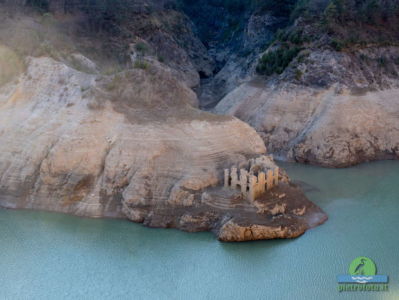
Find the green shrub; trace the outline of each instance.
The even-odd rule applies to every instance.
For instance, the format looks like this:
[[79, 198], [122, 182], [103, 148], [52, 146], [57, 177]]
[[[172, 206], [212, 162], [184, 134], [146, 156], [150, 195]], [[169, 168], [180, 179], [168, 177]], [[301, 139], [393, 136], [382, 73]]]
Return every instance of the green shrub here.
[[47, 12], [46, 12], [44, 13], [43, 13], [39, 21], [41, 24], [47, 27], [51, 27], [56, 25], [56, 21], [54, 17], [51, 13]]
[[59, 59], [60, 57], [61, 56], [59, 51], [54, 46], [54, 45], [50, 43], [52, 42], [46, 41], [40, 45], [40, 49], [37, 50], [39, 50], [41, 55], [43, 55], [51, 57], [55, 59]]
[[344, 47], [344, 43], [343, 42], [336, 39], [332, 39], [331, 43], [330, 44], [330, 45], [333, 49], [337, 51], [341, 51]]
[[135, 49], [142, 54], [144, 54], [149, 51], [148, 47], [144, 42], [140, 42], [135, 45]]
[[299, 81], [302, 79], [303, 73], [302, 71], [297, 69], [295, 72], [295, 79]]
[[278, 29], [275, 36], [276, 38], [276, 40], [283, 41], [283, 42], [287, 40], [287, 35], [285, 31], [286, 30], [280, 29]]
[[337, 20], [337, 19], [339, 16], [339, 9], [337, 6], [337, 5], [336, 1], [331, 1], [324, 11], [324, 17], [327, 23], [338, 21]]
[[134, 68], [146, 70], [149, 68], [149, 64], [147, 62], [140, 60], [136, 60], [134, 63]]
[[387, 60], [386, 58], [381, 56], [382, 57], [380, 57], [377, 59], [378, 63], [381, 67], [385, 67], [387, 64]]
[[256, 69], [256, 71], [260, 74], [269, 76], [276, 73], [279, 74], [283, 73], [284, 71], [291, 62], [298, 54], [302, 49], [298, 46], [292, 47], [283, 46], [283, 47], [278, 49], [274, 51], [271, 51], [263, 55], [260, 60]]
[[23, 71], [24, 67], [22, 60], [20, 58], [17, 53], [6, 47], [0, 45], [0, 86], [11, 81]]
[[102, 74], [108, 76], [116, 74], [121, 72], [125, 69], [120, 65], [118, 65], [112, 64], [107, 66], [102, 70]]
[[288, 37], [288, 39], [291, 43], [296, 44], [302, 44], [303, 42], [302, 36], [302, 32], [297, 30], [297, 31], [292, 32]]
[[162, 63], [166, 62], [165, 61], [165, 60], [164, 56], [160, 55], [158, 55], [158, 61]]

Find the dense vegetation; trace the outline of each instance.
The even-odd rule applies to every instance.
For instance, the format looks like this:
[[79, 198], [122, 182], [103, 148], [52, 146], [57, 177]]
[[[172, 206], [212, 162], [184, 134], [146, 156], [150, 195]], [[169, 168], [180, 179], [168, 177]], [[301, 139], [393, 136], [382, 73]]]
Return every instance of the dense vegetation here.
[[297, 0], [208, 0], [204, 1], [192, 0], [177, 0], [177, 8], [185, 12], [195, 23], [201, 40], [207, 45], [211, 41], [217, 40], [227, 42], [233, 40], [236, 33], [241, 33], [249, 16], [253, 13], [261, 14], [267, 11], [272, 13], [275, 17], [284, 17], [289, 16]]
[[365, 23], [368, 24], [377, 25], [386, 22], [397, 21], [399, 10], [399, 4], [397, 0], [331, 0], [329, 3], [324, 12], [326, 19], [330, 22], [336, 22], [345, 24], [347, 22]]
[[[219, 14], [219, 8], [228, 13], [229, 17], [233, 19], [241, 17], [246, 13], [255, 11], [259, 13], [270, 12], [275, 16], [289, 17], [293, 20], [299, 17], [319, 17], [325, 22], [331, 24], [349, 25], [348, 23], [375, 25], [389, 24], [390, 25], [398, 25], [399, 15], [399, 1], [395, 0], [208, 0], [204, 1], [192, 0], [158, 0], [151, 4], [160, 7], [169, 6], [175, 8], [182, 8], [189, 16], [202, 16], [206, 15], [209, 17], [203, 22], [210, 22], [217, 23], [226, 16]], [[47, 12], [51, 6], [60, 8], [65, 12], [71, 12], [77, 9], [83, 10], [90, 15], [93, 20], [108, 19], [112, 19], [119, 20], [129, 16], [130, 12], [138, 9], [140, 3], [136, 0], [27, 0], [22, 2]], [[208, 14], [201, 14], [204, 10]], [[9, 0], [0, 0], [2, 2]]]
[[298, 54], [302, 49], [296, 46], [290, 47], [285, 46], [278, 49], [274, 51], [270, 51], [262, 56], [257, 67], [257, 72], [261, 74], [267, 75], [269, 76], [275, 73], [281, 74], [289, 64]]
[[331, 46], [338, 51], [355, 46], [367, 46], [368, 44], [391, 45], [397, 45], [399, 41], [399, 7], [399, 2], [396, 0], [365, 0], [361, 1], [349, 0], [332, 0], [324, 10], [323, 21], [325, 31], [331, 36]]
[[28, 0], [27, 5], [38, 9], [44, 12], [53, 11], [57, 11], [63, 13], [73, 13], [77, 11], [84, 12], [88, 17], [91, 27], [95, 30], [103, 30], [112, 29], [115, 22], [119, 22], [128, 18], [137, 8], [136, 1], [134, 0]]
[[[287, 10], [292, 25], [294, 20], [301, 18], [302, 20], [301, 25], [297, 26], [288, 25], [286, 29], [276, 33], [276, 43], [280, 45], [280, 49], [268, 52], [260, 59], [257, 70], [260, 74], [269, 75], [275, 73], [279, 74], [283, 71], [299, 52], [300, 47], [305, 48], [308, 46], [319, 47], [330, 47], [337, 51], [376, 44], [379, 45], [399, 45], [399, 1], [395, 0], [299, 0]], [[308, 25], [309, 23], [312, 28], [312, 34], [303, 34], [301, 27]], [[321, 39], [321, 36], [327, 36], [328, 38]], [[329, 41], [328, 44], [319, 41]]]
[[343, 40], [351, 39], [348, 44], [352, 44], [358, 41], [379, 43], [384, 40], [387, 41], [399, 40], [399, 33], [397, 29], [399, 25], [399, 1], [395, 0], [299, 0], [290, 18], [296, 18], [301, 17], [310, 21], [324, 33], [328, 33], [332, 37]]
[[[132, 14], [138, 10], [146, 12], [162, 7], [167, 7], [184, 11], [195, 23], [199, 36], [206, 46], [227, 43], [241, 47], [237, 40], [245, 28], [246, 21], [251, 14], [263, 14], [268, 13], [287, 20], [285, 30], [281, 30], [276, 33], [273, 51], [269, 51], [261, 58], [257, 69], [260, 74], [270, 75], [274, 73], [281, 74], [298, 53], [300, 49], [310, 47], [330, 47], [337, 51], [342, 51], [356, 47], [364, 47], [371, 44], [386, 45], [399, 45], [399, 0], [202, 0], [167, 0], [151, 1], [151, 5], [143, 7], [141, 1], [133, 0], [22, 0], [20, 2], [44, 12], [51, 11], [55, 8], [65, 13], [72, 13], [77, 10], [83, 12], [88, 16], [87, 20], [89, 28], [95, 32], [105, 32], [115, 35], [123, 35], [119, 23], [136, 17]], [[308, 24], [312, 28], [311, 32], [303, 30]], [[299, 18], [301, 19], [300, 25], [293, 25]], [[245, 53], [253, 49], [238, 49]]]

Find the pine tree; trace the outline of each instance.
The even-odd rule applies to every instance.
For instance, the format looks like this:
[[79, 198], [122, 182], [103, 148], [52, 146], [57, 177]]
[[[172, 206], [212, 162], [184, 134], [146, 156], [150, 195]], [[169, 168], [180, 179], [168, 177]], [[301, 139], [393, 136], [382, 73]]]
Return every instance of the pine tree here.
[[327, 23], [331, 23], [336, 21], [339, 17], [339, 13], [337, 5], [336, 6], [335, 1], [331, 1], [329, 5], [327, 7], [324, 12], [325, 20], [326, 18]]

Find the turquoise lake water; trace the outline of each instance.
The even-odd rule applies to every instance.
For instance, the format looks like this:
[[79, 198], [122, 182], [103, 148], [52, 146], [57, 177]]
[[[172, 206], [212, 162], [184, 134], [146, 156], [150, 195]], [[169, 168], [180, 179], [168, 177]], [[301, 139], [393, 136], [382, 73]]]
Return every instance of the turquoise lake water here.
[[[218, 242], [211, 233], [191, 234], [169, 229], [150, 229], [127, 221], [88, 219], [41, 212], [0, 210], [0, 299], [399, 299], [399, 162], [386, 161], [367, 164], [348, 169], [335, 170], [292, 164], [283, 164], [292, 179], [303, 181], [309, 198], [325, 210], [330, 218], [324, 225], [311, 230], [297, 239], [228, 244]], [[359, 256], [368, 256], [377, 264], [378, 274], [390, 275], [389, 292], [352, 292], [338, 293], [336, 275], [347, 274], [350, 261]]]

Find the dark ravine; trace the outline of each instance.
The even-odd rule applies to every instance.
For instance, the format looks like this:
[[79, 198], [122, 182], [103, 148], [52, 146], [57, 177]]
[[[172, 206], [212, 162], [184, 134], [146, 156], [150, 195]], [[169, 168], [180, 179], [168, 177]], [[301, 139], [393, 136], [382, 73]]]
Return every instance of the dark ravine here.
[[182, 9], [194, 23], [194, 31], [207, 48], [209, 55], [213, 59], [215, 67], [212, 76], [206, 76], [201, 82], [201, 86], [197, 89], [201, 107], [207, 110], [212, 109], [223, 97], [234, 89], [240, 84], [251, 78], [254, 72], [259, 56], [273, 40], [277, 31], [287, 26], [289, 22], [289, 17], [280, 12], [264, 9], [261, 4], [254, 1], [233, 1], [228, 5], [229, 1], [209, 1], [195, 2], [188, 0], [182, 0]]

